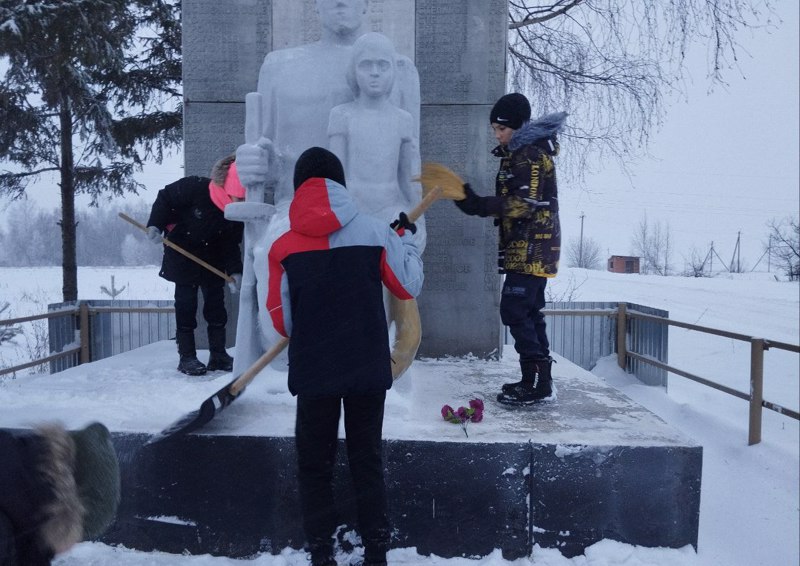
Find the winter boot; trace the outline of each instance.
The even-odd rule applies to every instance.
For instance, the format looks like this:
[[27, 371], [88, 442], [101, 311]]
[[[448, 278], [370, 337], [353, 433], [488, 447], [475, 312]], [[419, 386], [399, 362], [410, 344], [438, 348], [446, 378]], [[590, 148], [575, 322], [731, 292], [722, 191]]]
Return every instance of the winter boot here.
[[381, 549], [377, 550], [374, 550], [368, 547], [365, 550], [363, 566], [387, 566], [386, 554], [386, 550]]
[[310, 556], [311, 566], [338, 566], [333, 556], [333, 548], [331, 544], [326, 542], [321, 544], [309, 544], [308, 549]]
[[196, 356], [194, 333], [194, 329], [178, 329], [176, 333], [176, 339], [178, 351], [180, 357], [177, 369], [182, 373], [193, 376], [198, 376], [206, 373], [206, 366], [199, 361]]
[[521, 387], [527, 383], [533, 385], [535, 382], [537, 368], [533, 360], [520, 360], [520, 364], [522, 379], [517, 382], [503, 384], [501, 388], [502, 393], [509, 393]]
[[208, 371], [221, 371], [230, 372], [233, 368], [233, 358], [225, 351], [226, 333], [225, 326], [213, 326], [209, 325], [207, 330], [210, 354], [208, 363], [206, 367]]
[[535, 360], [520, 361], [522, 372], [522, 381], [516, 384], [509, 384], [503, 386], [503, 392], [497, 396], [498, 402], [509, 405], [525, 406], [552, 400], [553, 396], [551, 368], [553, 362], [552, 358]]

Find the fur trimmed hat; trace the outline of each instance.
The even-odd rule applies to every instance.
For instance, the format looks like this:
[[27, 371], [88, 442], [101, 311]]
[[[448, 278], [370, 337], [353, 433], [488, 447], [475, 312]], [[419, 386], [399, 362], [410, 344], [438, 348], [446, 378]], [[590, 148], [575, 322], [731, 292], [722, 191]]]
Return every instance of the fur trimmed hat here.
[[80, 498], [86, 511], [83, 523], [83, 532], [84, 540], [94, 539], [101, 535], [114, 519], [120, 499], [120, 475], [118, 459], [108, 429], [100, 423], [95, 422], [80, 430], [68, 432], [76, 447], [74, 475]]
[[41, 479], [48, 487], [53, 496], [42, 511], [43, 520], [40, 529], [39, 536], [45, 547], [57, 553], [66, 550], [79, 541], [95, 539], [101, 535], [115, 518], [120, 498], [120, 474], [118, 460], [108, 429], [100, 423], [93, 423], [82, 429], [68, 432], [59, 424], [49, 424], [37, 427], [36, 432], [41, 441], [41, 450], [37, 455], [37, 470]]
[[302, 153], [298, 159], [295, 166], [293, 182], [295, 191], [307, 180], [311, 178], [322, 178], [329, 179], [346, 187], [343, 167], [337, 156], [328, 150], [320, 147], [311, 147]]
[[531, 107], [527, 98], [523, 95], [519, 93], [511, 93], [503, 96], [496, 102], [491, 111], [489, 122], [504, 125], [514, 130], [518, 129], [531, 118]]

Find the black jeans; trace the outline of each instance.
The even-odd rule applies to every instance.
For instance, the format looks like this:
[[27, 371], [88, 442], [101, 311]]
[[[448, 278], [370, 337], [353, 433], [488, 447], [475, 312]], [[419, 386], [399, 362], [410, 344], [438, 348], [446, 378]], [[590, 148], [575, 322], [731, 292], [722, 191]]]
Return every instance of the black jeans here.
[[224, 302], [224, 286], [191, 285], [175, 284], [175, 307], [176, 327], [180, 330], [194, 330], [197, 326], [196, 314], [198, 303], [198, 286], [203, 295], [204, 304], [203, 309], [203, 315], [209, 327], [224, 327], [227, 322], [227, 314]]
[[337, 523], [333, 490], [333, 473], [336, 456], [338, 426], [342, 404], [344, 407], [344, 419], [347, 453], [356, 499], [359, 530], [364, 544], [366, 560], [383, 561], [389, 545], [390, 534], [387, 513], [387, 501], [383, 470], [382, 438], [385, 392], [373, 395], [314, 397], [299, 395], [297, 400], [296, 437], [299, 488], [304, 528], [313, 559], [330, 552]]
[[541, 312], [545, 305], [545, 289], [547, 282], [547, 278], [515, 273], [507, 273], [502, 291], [500, 310], [502, 323], [509, 327], [510, 332], [515, 341], [515, 348], [519, 355], [521, 361], [547, 358], [549, 354], [549, 343], [546, 333], [545, 315]]

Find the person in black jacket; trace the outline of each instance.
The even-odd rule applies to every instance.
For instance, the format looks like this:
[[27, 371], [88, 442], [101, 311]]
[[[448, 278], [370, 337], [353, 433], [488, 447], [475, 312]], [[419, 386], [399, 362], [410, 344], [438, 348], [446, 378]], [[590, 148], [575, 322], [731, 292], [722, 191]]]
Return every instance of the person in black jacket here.
[[303, 520], [313, 566], [335, 566], [332, 540], [337, 524], [332, 485], [340, 414], [344, 406], [344, 422], [348, 459], [357, 499], [358, 525], [364, 547], [364, 561], [367, 566], [385, 566], [390, 537], [382, 458], [382, 428], [386, 390], [393, 386], [387, 325], [383, 301], [383, 284], [398, 299], [410, 300], [420, 292], [423, 280], [422, 261], [412, 235], [415, 228], [401, 212], [397, 233], [382, 220], [358, 213], [355, 202], [346, 189], [342, 162], [328, 150], [314, 146], [299, 156], [294, 173], [295, 195], [289, 210], [290, 230], [276, 240], [268, 253], [269, 270], [267, 307], [277, 332], [290, 337], [288, 388], [297, 397], [296, 438], [299, 489]]
[[543, 310], [545, 303], [545, 289], [548, 279], [556, 276], [560, 257], [561, 234], [558, 212], [558, 195], [554, 158], [558, 153], [557, 134], [563, 127], [567, 114], [563, 112], [549, 114], [530, 121], [531, 108], [526, 96], [513, 92], [500, 98], [490, 112], [490, 123], [499, 144], [492, 153], [501, 160], [497, 176], [494, 196], [478, 196], [468, 184], [464, 185], [466, 198], [455, 203], [463, 213], [483, 217], [492, 216], [499, 227], [499, 269], [505, 276], [501, 299], [501, 321], [508, 327], [514, 339], [520, 362], [521, 380], [503, 385], [497, 401], [510, 405], [527, 405], [555, 399], [551, 370], [552, 365]]
[[79, 541], [97, 539], [114, 519], [120, 498], [120, 478], [118, 461], [107, 428], [99, 423], [93, 423], [81, 430], [67, 431], [59, 425], [44, 425], [32, 430], [0, 430], [0, 566], [48, 566], [55, 555], [65, 552]]
[[[242, 266], [240, 246], [244, 227], [241, 223], [225, 220], [224, 209], [228, 203], [244, 200], [245, 190], [239, 181], [233, 154], [214, 164], [210, 178], [193, 176], [183, 178], [167, 186], [159, 192], [153, 205], [148, 223], [148, 237], [156, 243], [162, 243], [162, 236], [221, 271], [233, 277], [235, 283], [229, 283], [232, 292], [237, 292], [241, 283]], [[202, 375], [209, 371], [232, 371], [233, 359], [225, 350], [227, 314], [224, 303], [224, 279], [171, 248], [164, 245], [164, 254], [160, 276], [175, 283], [176, 340], [179, 356], [178, 370], [189, 375]], [[197, 324], [198, 288], [203, 294], [203, 315], [206, 321], [210, 354], [207, 366], [197, 359], [194, 334]]]

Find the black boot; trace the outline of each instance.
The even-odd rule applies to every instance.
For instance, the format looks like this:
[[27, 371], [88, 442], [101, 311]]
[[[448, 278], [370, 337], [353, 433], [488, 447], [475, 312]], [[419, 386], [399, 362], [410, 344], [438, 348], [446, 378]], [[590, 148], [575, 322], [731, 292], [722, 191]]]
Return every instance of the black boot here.
[[517, 384], [508, 384], [503, 387], [503, 391], [497, 398], [498, 402], [509, 405], [524, 406], [551, 400], [553, 396], [551, 368], [553, 361], [551, 357], [545, 359], [520, 361], [523, 376], [521, 381]]
[[182, 373], [193, 376], [198, 376], [206, 373], [206, 366], [199, 361], [196, 356], [194, 333], [194, 329], [178, 329], [176, 333], [176, 340], [180, 359], [177, 369]]
[[232, 371], [233, 365], [233, 358], [225, 351], [226, 334], [225, 327], [215, 326], [208, 325], [208, 337], [210, 354], [208, 363], [206, 367], [208, 371], [223, 371], [228, 372]]
[[503, 384], [501, 388], [502, 393], [509, 393], [521, 387], [527, 383], [532, 385], [535, 383], [536, 377], [537, 367], [534, 360], [520, 360], [520, 364], [522, 379], [517, 382]]
[[336, 566], [337, 564], [333, 556], [333, 548], [331, 543], [325, 542], [326, 543], [310, 544], [308, 545], [307, 549], [310, 555], [311, 566]]

